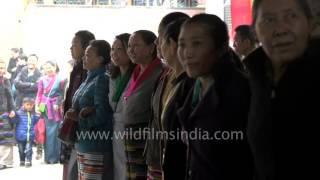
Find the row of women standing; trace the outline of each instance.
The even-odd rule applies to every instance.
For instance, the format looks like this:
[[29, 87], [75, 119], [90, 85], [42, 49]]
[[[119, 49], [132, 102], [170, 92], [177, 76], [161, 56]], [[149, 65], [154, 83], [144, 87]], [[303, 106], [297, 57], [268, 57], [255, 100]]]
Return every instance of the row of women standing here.
[[[135, 31], [132, 35], [124, 34], [117, 36], [111, 48], [107, 42], [102, 40], [92, 41], [86, 51], [84, 66], [88, 71], [88, 77], [75, 94], [72, 108], [66, 116], [79, 122], [78, 132], [105, 132], [126, 133], [123, 138], [115, 136], [102, 140], [89, 140], [82, 137], [76, 141], [78, 161], [79, 179], [127, 179], [190, 179], [194, 180], [213, 179], [271, 179], [314, 175], [313, 167], [305, 161], [314, 155], [314, 144], [297, 136], [295, 130], [301, 130], [304, 134], [300, 137], [306, 137], [315, 125], [310, 116], [319, 117], [310, 102], [319, 100], [318, 90], [315, 85], [319, 61], [314, 60], [319, 56], [317, 42], [311, 43], [310, 36], [312, 27], [310, 10], [305, 1], [295, 0], [256, 0], [253, 5], [254, 27], [262, 46], [248, 56], [248, 64], [249, 74], [241, 73], [235, 64], [239, 59], [228, 45], [229, 40], [226, 24], [215, 15], [199, 14], [190, 18], [182, 13], [171, 13], [164, 17], [160, 23], [158, 39], [152, 32], [144, 30]], [[210, 139], [177, 138], [180, 131], [190, 133], [198, 129], [208, 133]], [[223, 140], [216, 137], [216, 132], [235, 132], [243, 132], [243, 138]], [[176, 138], [170, 139], [144, 136], [151, 131], [175, 133]], [[105, 66], [111, 59], [113, 63], [109, 69], [111, 79], [105, 75]], [[287, 139], [285, 146], [276, 144], [292, 135], [297, 141]], [[290, 151], [295, 152], [296, 163], [290, 163]], [[144, 138], [135, 138], [134, 132], [139, 132]], [[286, 129], [285, 123], [289, 129], [286, 134], [278, 130]], [[144, 127], [149, 127], [149, 131], [143, 131]], [[308, 155], [306, 150], [299, 146], [308, 148]], [[296, 82], [301, 83], [302, 89]]]
[[[116, 37], [111, 49], [111, 58], [114, 64], [110, 68], [111, 79], [109, 88], [107, 85], [109, 80], [105, 73], [105, 66], [110, 60], [110, 46], [105, 40], [92, 40], [86, 50], [83, 67], [88, 70], [87, 77], [76, 92], [73, 98], [72, 108], [66, 113], [65, 119], [70, 119], [78, 121], [78, 133], [105, 133], [112, 132], [125, 134], [123, 139], [115, 137], [107, 139], [89, 139], [83, 136], [78, 137], [75, 146], [77, 151], [78, 171], [79, 179], [110, 179], [114, 175], [114, 179], [161, 179], [163, 175], [168, 179], [176, 178], [181, 179], [187, 176], [192, 179], [201, 179], [221, 177], [238, 177], [245, 179], [252, 175], [252, 159], [250, 159], [249, 147], [246, 140], [238, 142], [224, 142], [218, 145], [216, 141], [211, 142], [185, 139], [175, 139], [171, 141], [154, 137], [145, 138], [144, 133], [148, 133], [144, 128], [149, 127], [151, 131], [173, 131], [178, 133], [182, 129], [187, 132], [191, 132], [196, 128], [201, 128], [213, 134], [215, 130], [233, 130], [244, 131], [246, 123], [248, 103], [248, 94], [243, 93], [248, 87], [244, 77], [234, 67], [232, 60], [233, 53], [228, 46], [228, 37], [225, 23], [215, 16], [204, 14], [195, 16], [191, 18], [182, 13], [173, 13], [166, 16], [160, 24], [158, 40], [152, 32], [145, 30], [136, 31], [132, 35], [122, 34]], [[212, 72], [218, 73], [215, 81], [218, 85], [220, 91], [215, 91], [212, 85], [214, 79], [210, 77]], [[222, 51], [218, 58], [214, 56], [213, 46]], [[131, 135], [137, 132], [142, 134], [141, 138], [135, 138]], [[216, 41], [210, 34], [224, 36]], [[181, 47], [180, 62], [177, 53], [178, 47]], [[165, 59], [165, 63], [161, 63], [157, 55]], [[217, 113], [213, 116], [210, 107]], [[220, 70], [212, 70], [219, 65]], [[215, 124], [211, 122], [217, 115]], [[219, 93], [219, 101], [215, 102]], [[217, 26], [217, 30], [210, 25]], [[183, 24], [181, 35], [179, 32]], [[230, 174], [228, 170], [236, 172]], [[230, 100], [237, 97], [235, 101]], [[194, 81], [190, 77], [198, 80]], [[211, 62], [213, 57], [215, 61]]]

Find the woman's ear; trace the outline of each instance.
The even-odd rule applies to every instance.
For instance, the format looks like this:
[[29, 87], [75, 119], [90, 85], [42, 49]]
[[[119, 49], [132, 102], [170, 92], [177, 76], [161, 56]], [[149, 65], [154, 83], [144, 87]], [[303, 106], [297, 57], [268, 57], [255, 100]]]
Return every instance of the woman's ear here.
[[100, 64], [103, 64], [104, 58], [101, 56], [97, 57], [99, 58]]
[[177, 50], [178, 46], [176, 41], [175, 41], [171, 38], [169, 38], [168, 45], [169, 45], [171, 50], [173, 50], [174, 54], [178, 53], [177, 52]]
[[156, 50], [156, 45], [154, 43], [150, 45], [150, 53], [152, 57], [155, 52]]
[[314, 17], [310, 19], [309, 22], [309, 29], [310, 35], [312, 38], [316, 37], [316, 38], [320, 37], [320, 18], [316, 17]]

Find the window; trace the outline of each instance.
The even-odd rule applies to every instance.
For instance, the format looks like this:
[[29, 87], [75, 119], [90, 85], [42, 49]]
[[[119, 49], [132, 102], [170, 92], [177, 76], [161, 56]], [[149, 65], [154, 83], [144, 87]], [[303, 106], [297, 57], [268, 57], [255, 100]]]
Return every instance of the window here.
[[97, 6], [102, 5], [126, 6], [148, 6], [146, 7], [155, 6], [163, 6], [169, 8], [204, 8], [205, 6], [205, 1], [207, 0], [45, 0], [47, 1], [41, 0], [36, 0], [33, 2], [37, 4], [52, 5], [93, 5]]
[[82, 5], [86, 4], [85, 0], [54, 0], [54, 4], [63, 4], [78, 5]]

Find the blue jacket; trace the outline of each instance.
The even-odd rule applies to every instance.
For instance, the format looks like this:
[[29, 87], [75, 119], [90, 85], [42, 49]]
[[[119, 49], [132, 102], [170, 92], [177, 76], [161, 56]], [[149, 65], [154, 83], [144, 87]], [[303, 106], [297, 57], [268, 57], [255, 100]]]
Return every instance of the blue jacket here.
[[40, 117], [33, 112], [30, 112], [30, 122], [28, 122], [28, 113], [22, 108], [20, 108], [16, 113], [15, 117], [11, 119], [14, 124], [16, 124], [15, 134], [17, 142], [18, 141], [27, 141], [29, 136], [29, 141], [33, 141], [35, 136], [35, 132], [34, 130], [35, 124], [38, 122], [39, 118]]
[[99, 68], [92, 70], [88, 71], [87, 77], [85, 81], [81, 84], [79, 88], [76, 92], [73, 98], [72, 107], [79, 111], [83, 108], [88, 107], [95, 107], [95, 111], [86, 117], [79, 119], [77, 130], [78, 138], [75, 145], [76, 150], [80, 152], [112, 152], [112, 124], [113, 112], [110, 105], [108, 101], [109, 86], [109, 77], [105, 73], [105, 68]]

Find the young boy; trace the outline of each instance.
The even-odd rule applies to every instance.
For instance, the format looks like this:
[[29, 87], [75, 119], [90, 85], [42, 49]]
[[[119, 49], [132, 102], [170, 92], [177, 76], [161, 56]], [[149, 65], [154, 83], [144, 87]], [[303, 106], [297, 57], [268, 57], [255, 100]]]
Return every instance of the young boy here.
[[33, 110], [34, 104], [34, 99], [29, 97], [24, 97], [23, 100], [22, 106], [16, 113], [16, 115], [12, 120], [13, 123], [16, 124], [15, 133], [16, 131], [16, 138], [18, 145], [20, 160], [20, 166], [32, 167], [32, 146], [34, 139], [35, 135], [34, 128], [35, 125], [39, 119], [39, 116], [35, 114]]

